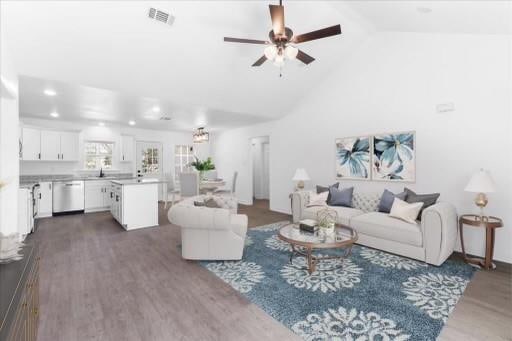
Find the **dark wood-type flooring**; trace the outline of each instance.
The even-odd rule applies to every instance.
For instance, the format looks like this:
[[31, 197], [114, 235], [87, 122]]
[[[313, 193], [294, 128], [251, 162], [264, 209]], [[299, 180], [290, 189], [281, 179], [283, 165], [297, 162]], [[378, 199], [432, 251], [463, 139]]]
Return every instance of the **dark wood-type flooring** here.
[[[126, 232], [116, 223], [108, 212], [56, 217], [41, 219], [34, 238], [39, 241], [41, 249], [41, 315], [38, 341], [111, 340], [298, 340], [293, 333], [208, 271], [194, 262], [182, 260], [177, 246], [180, 242], [180, 228], [170, 224], [161, 204], [158, 227]], [[492, 272], [477, 272], [441, 334], [441, 340], [512, 340], [511, 274], [499, 269]], [[287, 215], [269, 211], [267, 201], [255, 201], [254, 206], [241, 206], [239, 212], [248, 215], [250, 227], [290, 219]]]

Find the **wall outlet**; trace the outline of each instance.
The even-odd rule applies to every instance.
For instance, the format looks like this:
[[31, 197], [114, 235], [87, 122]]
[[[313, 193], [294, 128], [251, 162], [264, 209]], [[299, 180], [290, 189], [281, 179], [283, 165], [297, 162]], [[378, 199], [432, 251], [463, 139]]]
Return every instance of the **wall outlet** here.
[[436, 109], [437, 113], [443, 113], [455, 111], [455, 107], [454, 103], [450, 102], [448, 103], [443, 103], [436, 105]]

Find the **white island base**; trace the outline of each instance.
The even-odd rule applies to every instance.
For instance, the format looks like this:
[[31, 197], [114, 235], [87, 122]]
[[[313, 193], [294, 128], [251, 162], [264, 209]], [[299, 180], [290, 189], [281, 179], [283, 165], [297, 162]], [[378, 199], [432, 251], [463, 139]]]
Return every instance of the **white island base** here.
[[158, 185], [159, 181], [123, 180], [112, 181], [112, 195], [111, 212], [114, 218], [122, 225], [124, 229], [128, 231], [141, 228], [158, 226]]

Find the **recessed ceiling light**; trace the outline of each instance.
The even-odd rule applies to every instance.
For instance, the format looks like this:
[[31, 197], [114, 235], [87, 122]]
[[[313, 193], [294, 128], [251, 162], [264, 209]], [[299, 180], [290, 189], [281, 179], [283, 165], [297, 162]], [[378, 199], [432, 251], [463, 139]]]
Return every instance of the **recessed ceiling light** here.
[[427, 14], [432, 12], [432, 9], [428, 7], [417, 7], [417, 11], [423, 14]]
[[152, 112], [158, 112], [156, 113], [160, 112], [160, 107], [158, 106], [153, 106], [152, 110], [154, 111]]
[[52, 112], [51, 114], [50, 112], [50, 116], [54, 118], [60, 117], [58, 116], [60, 115], [56, 112]]
[[136, 122], [132, 120], [131, 119], [128, 123], [128, 124], [133, 126], [134, 124], [135, 126]]
[[51, 89], [45, 89], [44, 92], [45, 95], [50, 96], [55, 96], [57, 94], [56, 91], [55, 91]]
[[105, 123], [103, 122], [99, 122], [98, 125], [101, 126], [105, 126]]

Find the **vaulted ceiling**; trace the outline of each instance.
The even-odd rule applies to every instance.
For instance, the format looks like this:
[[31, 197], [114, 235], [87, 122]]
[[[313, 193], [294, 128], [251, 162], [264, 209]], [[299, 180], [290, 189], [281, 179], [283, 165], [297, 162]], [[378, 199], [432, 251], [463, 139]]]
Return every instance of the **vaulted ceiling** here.
[[[268, 10], [268, 1], [1, 1], [1, 24], [2, 36], [1, 47], [10, 49], [20, 75], [20, 109], [23, 116], [48, 117], [49, 112], [57, 110], [63, 119], [125, 122], [134, 118], [140, 127], [160, 129], [190, 129], [202, 125], [215, 129], [255, 123], [282, 117], [304, 96], [315, 89], [315, 85], [343, 60], [359, 42], [375, 31], [401, 31], [455, 33], [510, 33], [507, 10], [511, 3], [487, 1], [466, 3], [456, 1], [284, 1], [286, 24], [298, 34], [340, 23], [343, 35], [302, 44], [301, 48], [317, 59], [307, 67], [296, 61], [288, 62], [283, 69], [283, 77], [279, 77], [279, 69], [268, 62], [258, 69], [250, 65], [264, 53], [261, 45], [223, 43], [223, 36], [265, 39], [271, 26]], [[171, 13], [176, 18], [172, 26], [148, 18], [148, 11], [151, 6]], [[161, 109], [161, 114], [172, 117], [171, 122], [161, 122], [151, 108], [157, 104]], [[49, 86], [59, 94], [48, 98], [42, 91]]]

